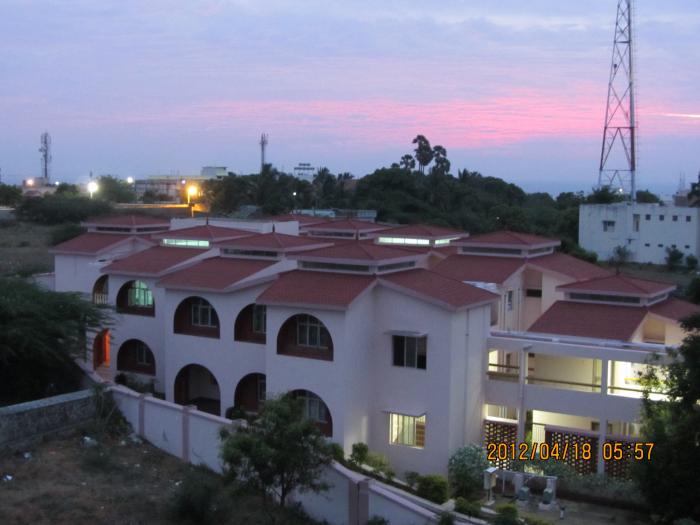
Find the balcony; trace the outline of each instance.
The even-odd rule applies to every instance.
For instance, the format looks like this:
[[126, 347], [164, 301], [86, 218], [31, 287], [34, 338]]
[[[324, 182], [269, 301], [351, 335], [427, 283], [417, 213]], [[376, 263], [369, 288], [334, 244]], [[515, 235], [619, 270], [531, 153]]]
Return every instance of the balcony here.
[[93, 304], [100, 305], [107, 305], [108, 303], [108, 294], [106, 293], [93, 292], [92, 296], [92, 300]]

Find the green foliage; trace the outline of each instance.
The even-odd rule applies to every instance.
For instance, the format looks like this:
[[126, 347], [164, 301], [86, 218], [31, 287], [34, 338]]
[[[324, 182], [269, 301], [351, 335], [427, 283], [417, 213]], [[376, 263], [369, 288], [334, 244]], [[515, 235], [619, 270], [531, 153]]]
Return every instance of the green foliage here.
[[225, 412], [225, 417], [232, 420], [248, 420], [248, 414], [239, 406], [233, 406], [227, 408]]
[[455, 500], [455, 511], [461, 514], [472, 517], [479, 517], [481, 513], [481, 506], [479, 502], [475, 501], [469, 501], [461, 497], [457, 497]]
[[72, 358], [85, 355], [86, 335], [87, 330], [102, 328], [107, 321], [106, 311], [83, 299], [80, 294], [46, 291], [31, 283], [19, 279], [1, 278], [0, 283], [0, 371], [0, 402], [9, 404], [72, 391], [79, 388], [82, 374]]
[[438, 525], [454, 525], [455, 523], [455, 516], [451, 513], [447, 511], [443, 511], [439, 516], [439, 518], [437, 522]]
[[483, 447], [475, 444], [469, 444], [459, 449], [453, 454], [448, 463], [449, 480], [454, 494], [469, 499], [473, 497], [482, 490], [483, 482], [483, 471], [490, 465], [486, 457], [486, 452]]
[[618, 192], [611, 190], [610, 187], [605, 186], [598, 189], [594, 189], [588, 196], [585, 201], [590, 204], [609, 204], [617, 202], [622, 202], [624, 199], [624, 195]]
[[99, 195], [101, 199], [111, 202], [120, 203], [131, 203], [136, 201], [136, 194], [133, 185], [129, 184], [125, 181], [110, 175], [102, 175], [97, 181]]
[[330, 445], [331, 453], [334, 460], [341, 463], [345, 461], [345, 454], [342, 446], [338, 443], [332, 442]]
[[448, 484], [447, 479], [439, 475], [425, 475], [418, 478], [416, 490], [417, 495], [428, 500], [438, 504], [441, 504], [448, 499]]
[[391, 467], [388, 458], [384, 455], [372, 452], [368, 452], [364, 463], [373, 468], [374, 472], [390, 481], [395, 476], [395, 472]]
[[[698, 443], [700, 432], [700, 411], [698, 407], [700, 400], [700, 314], [694, 314], [682, 322], [682, 327], [688, 334], [677, 350], [669, 350], [670, 363], [657, 369], [649, 366], [641, 381], [644, 388], [644, 397], [642, 407], [642, 434], [645, 441], [655, 443], [650, 461], [634, 462], [632, 471], [633, 477], [638, 484], [649, 506], [667, 522], [682, 518], [691, 518], [700, 522], [700, 501], [697, 497], [697, 474], [700, 470], [700, 447]], [[665, 401], [652, 401], [649, 394], [660, 387], [667, 393]]]
[[687, 254], [685, 258], [686, 269], [690, 272], [693, 272], [697, 270], [698, 264], [698, 258], [691, 254]]
[[320, 479], [322, 469], [332, 461], [332, 450], [314, 422], [305, 418], [301, 402], [288, 396], [266, 400], [259, 417], [246, 426], [226, 435], [222, 435], [221, 456], [225, 464], [228, 482], [261, 492], [265, 497], [273, 493], [283, 507], [286, 503], [289, 495], [293, 490], [319, 492], [328, 488]]
[[591, 252], [584, 249], [577, 244], [572, 242], [565, 238], [562, 242], [561, 248], [564, 253], [567, 253], [572, 256], [586, 261], [592, 263], [597, 263], [597, 255], [595, 252]]
[[523, 519], [526, 525], [553, 525], [552, 521], [532, 516], [524, 516]]
[[420, 478], [421, 477], [419, 473], [414, 471], [408, 471], [404, 474], [406, 482], [411, 488], [415, 488]]
[[20, 188], [15, 186], [0, 183], [0, 206], [14, 206], [20, 201], [22, 196], [22, 192]]
[[681, 251], [676, 248], [672, 247], [667, 247], [666, 252], [667, 254], [665, 260], [667, 269], [670, 271], [674, 271], [678, 269], [682, 263], [684, 255]]
[[68, 183], [60, 183], [56, 189], [56, 194], [67, 194], [75, 196], [79, 195], [80, 191], [77, 185]]
[[367, 522], [367, 525], [388, 525], [391, 523], [386, 518], [379, 516], [374, 515], [376, 516], [372, 516]]
[[48, 195], [41, 197], [24, 198], [15, 209], [15, 213], [19, 219], [32, 222], [51, 225], [63, 223], [78, 223], [89, 217], [108, 214], [112, 211], [111, 205], [106, 201], [79, 196], [71, 196], [64, 194]]
[[497, 516], [494, 521], [493, 520], [494, 525], [519, 525], [518, 515], [518, 511], [516, 506], [512, 504], [503, 504], [496, 507]]
[[700, 304], [700, 277], [694, 277], [690, 282], [686, 288], [685, 293], [686, 298], [690, 301], [696, 304]]
[[352, 445], [352, 448], [350, 457], [350, 461], [357, 465], [360, 465], [366, 463], [369, 451], [367, 444], [360, 442]]
[[221, 482], [209, 471], [203, 467], [190, 467], [185, 474], [184, 478], [177, 487], [170, 499], [169, 504], [170, 515], [176, 520], [185, 523], [200, 524], [217, 523], [222, 513], [217, 504], [221, 490]]
[[637, 190], [636, 195], [636, 201], [639, 203], [655, 203], [662, 204], [660, 197], [648, 190]]
[[54, 246], [73, 238], [86, 232], [86, 229], [78, 224], [70, 223], [59, 225], [52, 229], [50, 236], [50, 245]]
[[623, 266], [628, 263], [631, 258], [631, 252], [626, 246], [618, 245], [613, 249], [613, 253], [609, 261], [610, 265], [615, 267], [619, 267]]

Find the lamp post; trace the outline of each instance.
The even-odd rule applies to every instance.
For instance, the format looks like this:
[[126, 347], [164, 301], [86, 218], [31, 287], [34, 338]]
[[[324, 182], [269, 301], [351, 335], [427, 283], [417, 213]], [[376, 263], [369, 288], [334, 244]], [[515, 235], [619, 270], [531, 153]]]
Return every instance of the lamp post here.
[[126, 178], [128, 184], [133, 184], [134, 182], [134, 178], [130, 176], [128, 178], [127, 176], [127, 180]]
[[191, 185], [187, 187], [187, 203], [190, 208], [192, 218], [194, 214], [193, 207], [191, 203], [191, 198], [196, 196], [198, 193], [198, 189], [195, 185]]
[[92, 198], [93, 198], [94, 193], [98, 191], [100, 189], [99, 188], [98, 184], [94, 181], [90, 181], [87, 185], [87, 189], [91, 199]]

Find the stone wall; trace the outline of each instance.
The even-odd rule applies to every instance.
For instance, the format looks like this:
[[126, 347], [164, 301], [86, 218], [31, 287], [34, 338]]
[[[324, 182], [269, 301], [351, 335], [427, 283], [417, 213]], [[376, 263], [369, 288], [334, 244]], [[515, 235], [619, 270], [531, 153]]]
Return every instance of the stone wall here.
[[95, 416], [96, 406], [92, 389], [75, 392], [9, 406], [0, 408], [0, 453], [11, 452], [29, 447], [41, 440], [45, 436], [63, 433], [74, 429], [92, 420]]

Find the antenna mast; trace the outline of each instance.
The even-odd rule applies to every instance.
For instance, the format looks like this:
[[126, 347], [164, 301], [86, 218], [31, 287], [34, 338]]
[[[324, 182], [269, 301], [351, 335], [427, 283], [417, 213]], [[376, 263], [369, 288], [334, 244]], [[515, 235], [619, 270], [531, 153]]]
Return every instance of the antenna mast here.
[[632, 29], [632, 0], [618, 0], [616, 24], [610, 73], [598, 183], [598, 187], [606, 187], [626, 194], [632, 202], [636, 200], [636, 123], [634, 93]]
[[263, 172], [265, 163], [265, 153], [266, 147], [268, 143], [268, 138], [267, 134], [263, 133], [261, 136], [259, 144], [261, 148], [261, 173]]
[[41, 154], [42, 172], [42, 176], [46, 185], [49, 181], [50, 168], [50, 164], [52, 159], [51, 152], [51, 138], [48, 132], [44, 132], [41, 136], [40, 142], [41, 144], [39, 151]]

